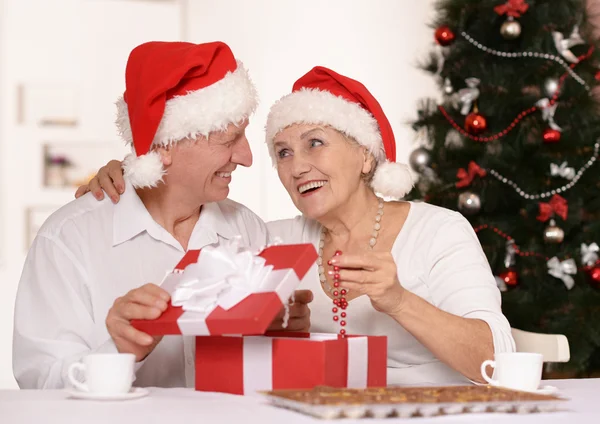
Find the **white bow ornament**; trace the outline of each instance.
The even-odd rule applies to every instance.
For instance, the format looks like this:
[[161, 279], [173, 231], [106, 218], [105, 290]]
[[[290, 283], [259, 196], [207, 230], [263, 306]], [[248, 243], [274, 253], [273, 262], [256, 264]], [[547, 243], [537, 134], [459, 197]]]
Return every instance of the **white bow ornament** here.
[[514, 240], [507, 240], [506, 245], [506, 250], [504, 262], [504, 267], [509, 268], [516, 264], [515, 258], [516, 252], [517, 250], [515, 245]]
[[552, 257], [547, 263], [548, 269], [548, 273], [554, 277], [562, 280], [568, 290], [572, 289], [574, 285], [574, 280], [571, 276], [577, 274], [577, 267], [576, 262], [572, 258], [565, 260], [561, 262], [557, 257]]
[[578, 63], [579, 59], [569, 50], [575, 46], [585, 44], [585, 42], [579, 33], [579, 27], [575, 26], [569, 37], [570, 38], [565, 38], [563, 34], [559, 32], [553, 32], [552, 35], [555, 46], [560, 55], [564, 57], [568, 61], [571, 63]]
[[586, 266], [592, 266], [598, 261], [599, 257], [600, 248], [598, 244], [594, 242], [589, 245], [582, 243], [581, 246], [582, 263]]
[[569, 180], [572, 180], [575, 176], [575, 168], [567, 166], [567, 162], [565, 160], [560, 166], [555, 164], [554, 163], [550, 164], [550, 168], [551, 176], [559, 176]]
[[460, 111], [462, 115], [468, 115], [472, 108], [473, 103], [477, 100], [480, 94], [480, 90], [477, 88], [480, 83], [480, 79], [472, 77], [466, 79], [467, 88], [460, 89], [455, 95], [453, 102], [456, 108], [460, 102], [461, 106], [461, 111]]
[[539, 100], [536, 104], [537, 107], [541, 108], [543, 120], [548, 122], [549, 126], [553, 129], [557, 131], [562, 131], [562, 128], [555, 123], [554, 116], [558, 105], [555, 101], [551, 106], [550, 99], [544, 98]]

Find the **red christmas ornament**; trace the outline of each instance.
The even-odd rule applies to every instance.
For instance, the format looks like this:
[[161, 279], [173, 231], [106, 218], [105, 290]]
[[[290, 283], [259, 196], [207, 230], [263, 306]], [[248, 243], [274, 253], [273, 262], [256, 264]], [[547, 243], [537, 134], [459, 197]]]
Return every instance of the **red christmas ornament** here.
[[591, 269], [589, 274], [593, 284], [595, 287], [600, 288], [600, 266], [596, 266]]
[[436, 42], [442, 46], [447, 46], [451, 44], [455, 40], [456, 36], [448, 26], [440, 26], [435, 32], [435, 38]]
[[543, 131], [543, 139], [544, 143], [555, 143], [560, 141], [561, 137], [561, 132], [551, 128], [549, 128]]
[[516, 271], [512, 270], [509, 270], [499, 274], [499, 277], [504, 281], [507, 286], [516, 286], [518, 283], [518, 275]]
[[595, 75], [595, 79], [598, 81], [600, 81], [600, 71], [598, 71]]
[[472, 134], [478, 134], [482, 133], [487, 130], [487, 122], [486, 118], [482, 115], [475, 112], [471, 112], [465, 119], [465, 130]]

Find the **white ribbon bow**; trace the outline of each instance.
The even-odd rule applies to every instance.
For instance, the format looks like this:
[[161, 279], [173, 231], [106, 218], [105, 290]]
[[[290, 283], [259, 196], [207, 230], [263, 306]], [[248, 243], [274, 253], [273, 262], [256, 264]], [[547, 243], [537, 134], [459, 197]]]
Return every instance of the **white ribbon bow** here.
[[467, 88], [460, 89], [455, 95], [453, 99], [453, 102], [456, 108], [460, 102], [461, 106], [461, 111], [460, 111], [462, 115], [468, 115], [470, 112], [474, 101], [477, 100], [480, 94], [480, 90], [477, 88], [480, 83], [480, 79], [472, 77], [466, 79]]
[[557, 257], [552, 257], [547, 263], [548, 269], [548, 273], [553, 276], [562, 280], [568, 290], [572, 289], [574, 285], [574, 280], [571, 276], [577, 274], [577, 266], [575, 260], [571, 258], [561, 262]]
[[249, 249], [241, 247], [240, 237], [236, 237], [231, 240], [222, 242], [216, 247], [209, 246], [202, 249], [197, 262], [187, 266], [172, 294], [171, 301], [174, 306], [181, 306], [183, 310], [201, 313], [207, 316], [218, 305], [227, 310], [236, 305], [251, 293], [259, 291], [267, 291], [274, 288], [266, 287], [268, 281], [267, 277], [273, 269], [272, 265], [266, 266], [264, 259], [253, 254]]
[[437, 69], [435, 74], [436, 76], [440, 76], [444, 66], [445, 60], [446, 48], [436, 43], [434, 49], [434, 55], [437, 62]]
[[555, 123], [554, 119], [554, 115], [558, 105], [555, 101], [551, 106], [550, 99], [544, 98], [539, 100], [536, 104], [536, 106], [542, 109], [542, 116], [544, 120], [548, 122], [549, 126], [553, 129], [557, 131], [561, 131], [562, 133], [562, 128]]
[[505, 255], [504, 264], [505, 268], [509, 268], [514, 265], [516, 264], [515, 258], [516, 252], [516, 248], [515, 244], [513, 240], [507, 240], [506, 245], [506, 251]]
[[600, 248], [598, 244], [594, 242], [593, 244], [587, 245], [584, 243], [581, 244], [582, 263], [587, 266], [592, 266], [598, 261], [599, 257]]
[[550, 168], [551, 176], [559, 176], [569, 180], [572, 180], [575, 176], [575, 168], [567, 166], [567, 162], [565, 160], [560, 166], [553, 163], [550, 164]]
[[579, 59], [570, 51], [571, 48], [578, 45], [585, 44], [585, 42], [579, 33], [579, 27], [576, 25], [568, 38], [564, 38], [563, 34], [559, 32], [553, 32], [552, 35], [555, 46], [560, 55], [564, 57], [568, 61], [572, 63], [578, 63]]

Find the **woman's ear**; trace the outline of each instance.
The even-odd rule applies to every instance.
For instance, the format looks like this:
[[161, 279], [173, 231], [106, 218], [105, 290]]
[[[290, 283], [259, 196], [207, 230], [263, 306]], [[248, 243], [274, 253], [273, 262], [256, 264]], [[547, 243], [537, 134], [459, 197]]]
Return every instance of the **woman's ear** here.
[[362, 174], [368, 175], [373, 169], [375, 165], [375, 159], [373, 155], [367, 148], [363, 147], [362, 148], [364, 157], [362, 169]]

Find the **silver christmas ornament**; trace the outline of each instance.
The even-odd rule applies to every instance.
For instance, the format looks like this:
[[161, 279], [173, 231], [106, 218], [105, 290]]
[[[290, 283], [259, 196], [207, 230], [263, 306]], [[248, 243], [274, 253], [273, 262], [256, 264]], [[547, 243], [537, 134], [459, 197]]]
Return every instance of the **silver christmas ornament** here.
[[447, 149], [454, 150], [458, 150], [464, 147], [464, 139], [458, 131], [452, 129], [447, 132], [444, 145]]
[[480, 197], [476, 194], [469, 191], [465, 191], [459, 195], [458, 200], [458, 207], [459, 211], [465, 215], [475, 215], [480, 211], [481, 207], [481, 202]]
[[488, 155], [493, 156], [499, 156], [502, 152], [503, 148], [502, 143], [498, 140], [496, 140], [491, 142], [487, 143], [486, 147], [486, 151]]
[[500, 30], [501, 34], [505, 39], [509, 40], [513, 40], [517, 38], [521, 35], [521, 27], [520, 23], [510, 16], [509, 19], [505, 21], [502, 25]]
[[419, 147], [412, 152], [409, 157], [409, 163], [412, 168], [417, 172], [422, 172], [423, 169], [430, 166], [431, 162], [431, 154], [429, 150], [423, 147]]
[[444, 83], [444, 93], [448, 95], [450, 95], [454, 92], [454, 88], [449, 78], [445, 78]]
[[544, 231], [544, 241], [548, 243], [559, 244], [564, 240], [564, 232], [561, 228], [557, 226], [554, 220], [550, 220], [549, 225]]
[[544, 83], [544, 91], [547, 97], [552, 98], [557, 92], [559, 88], [559, 83], [558, 79], [554, 78], [547, 78]]

